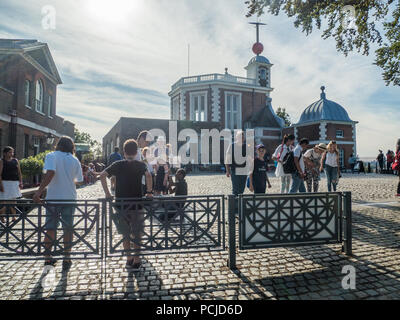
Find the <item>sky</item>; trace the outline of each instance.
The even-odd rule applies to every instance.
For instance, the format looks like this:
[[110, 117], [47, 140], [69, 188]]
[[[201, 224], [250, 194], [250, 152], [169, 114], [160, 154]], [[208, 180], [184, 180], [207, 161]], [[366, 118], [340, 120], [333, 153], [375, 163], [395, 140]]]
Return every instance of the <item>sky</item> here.
[[[244, 68], [253, 56], [251, 48], [255, 40], [255, 28], [248, 24], [257, 18], [246, 18], [247, 9], [244, 0], [82, 0], [29, 0], [0, 0], [0, 38], [36, 39], [48, 44], [63, 82], [57, 89], [57, 114], [75, 123], [78, 129], [89, 133], [99, 142], [121, 117], [170, 118], [170, 104], [168, 93], [175, 82], [188, 75], [187, 47], [190, 43], [190, 75], [223, 73], [226, 66], [230, 74], [246, 76]], [[260, 29], [260, 39], [265, 48], [263, 53], [274, 65], [272, 69], [272, 104], [275, 110], [279, 107], [286, 108], [294, 123], [298, 121], [303, 110], [308, 106], [319, 99], [322, 85], [326, 87], [327, 99], [337, 102], [347, 110], [351, 119], [360, 122], [357, 126], [357, 142], [358, 154], [362, 157], [376, 156], [378, 149], [394, 149], [400, 130], [400, 98], [399, 87], [386, 86], [381, 76], [381, 69], [374, 65], [374, 46], [369, 57], [353, 52], [347, 58], [337, 51], [334, 39], [323, 40], [319, 29], [307, 36], [293, 26], [293, 20], [284, 15], [276, 16], [265, 14], [259, 20], [268, 24]], [[55, 29], [43, 28], [42, 22], [47, 5], [55, 9]]]

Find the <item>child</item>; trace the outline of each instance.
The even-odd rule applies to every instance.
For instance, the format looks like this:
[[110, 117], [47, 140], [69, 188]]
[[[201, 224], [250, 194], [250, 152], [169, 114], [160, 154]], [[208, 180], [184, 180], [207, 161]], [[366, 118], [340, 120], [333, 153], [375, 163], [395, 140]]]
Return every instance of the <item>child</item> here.
[[[180, 197], [189, 195], [188, 194], [188, 188], [186, 180], [185, 182], [186, 171], [183, 169], [179, 169], [176, 173], [175, 179], [175, 183], [172, 183], [170, 191], [170, 194], [175, 194], [175, 196], [180, 196]], [[173, 205], [168, 206], [168, 220], [172, 220], [176, 218], [180, 214], [179, 209], [183, 209], [185, 203], [184, 199], [179, 201], [173, 202]], [[163, 213], [160, 218], [163, 222], [165, 220], [165, 216]]]
[[268, 188], [272, 188], [267, 174], [268, 169], [267, 168], [267, 163], [264, 158], [266, 151], [265, 147], [262, 143], [256, 147], [256, 151], [257, 157], [254, 161], [253, 171], [250, 174], [250, 190], [256, 194], [266, 194], [266, 186], [268, 183]]
[[[177, 170], [175, 178], [175, 183], [173, 183], [171, 187], [171, 193], [171, 194], [175, 194], [177, 196], [187, 196], [188, 194], [188, 188], [187, 183], [185, 179], [186, 175], [186, 171], [184, 169], [181, 169]], [[174, 188], [172, 188], [172, 187], [176, 187]]]

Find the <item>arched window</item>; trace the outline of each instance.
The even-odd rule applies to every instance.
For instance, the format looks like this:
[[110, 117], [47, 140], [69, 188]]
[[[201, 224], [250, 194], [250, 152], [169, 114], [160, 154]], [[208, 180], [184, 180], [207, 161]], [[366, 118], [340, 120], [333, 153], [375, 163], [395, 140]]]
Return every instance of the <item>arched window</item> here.
[[36, 111], [43, 113], [43, 85], [42, 80], [39, 79], [36, 84], [36, 95], [35, 99], [36, 103]]
[[30, 99], [30, 92], [31, 84], [29, 80], [26, 80], [25, 83], [25, 106], [29, 107], [31, 106]]

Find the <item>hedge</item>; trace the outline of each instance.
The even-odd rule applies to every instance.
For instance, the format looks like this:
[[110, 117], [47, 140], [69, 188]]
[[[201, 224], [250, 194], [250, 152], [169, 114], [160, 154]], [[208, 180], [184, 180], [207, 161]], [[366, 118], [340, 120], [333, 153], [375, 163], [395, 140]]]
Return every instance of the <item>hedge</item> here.
[[20, 160], [20, 165], [23, 177], [27, 179], [33, 177], [37, 175], [41, 175], [43, 171], [44, 163], [45, 158], [47, 154], [51, 152], [52, 151], [46, 151], [35, 156], [31, 156], [31, 157]]

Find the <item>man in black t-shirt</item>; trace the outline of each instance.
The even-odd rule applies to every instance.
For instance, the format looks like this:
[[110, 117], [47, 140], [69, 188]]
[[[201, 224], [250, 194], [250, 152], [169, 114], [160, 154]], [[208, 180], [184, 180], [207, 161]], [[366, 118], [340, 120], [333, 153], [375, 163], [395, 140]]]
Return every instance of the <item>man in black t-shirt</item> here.
[[[132, 235], [134, 239], [134, 249], [139, 252], [140, 246], [141, 236], [143, 229], [143, 216], [142, 205], [135, 203], [134, 199], [140, 200], [143, 196], [142, 179], [145, 174], [147, 190], [146, 196], [152, 198], [152, 175], [148, 172], [146, 163], [135, 160], [138, 150], [138, 146], [136, 141], [132, 139], [125, 142], [124, 147], [124, 152], [125, 160], [117, 161], [107, 168], [100, 176], [101, 182], [107, 199], [113, 199], [107, 184], [107, 177], [116, 176], [116, 188], [115, 192], [116, 204], [115, 208], [118, 213], [114, 214], [111, 213], [118, 232], [123, 235], [123, 245], [124, 249], [127, 253], [127, 267], [131, 267], [138, 270], [142, 264], [140, 258], [137, 254], [130, 258], [131, 244], [130, 236]], [[126, 199], [130, 199], [128, 202]]]

